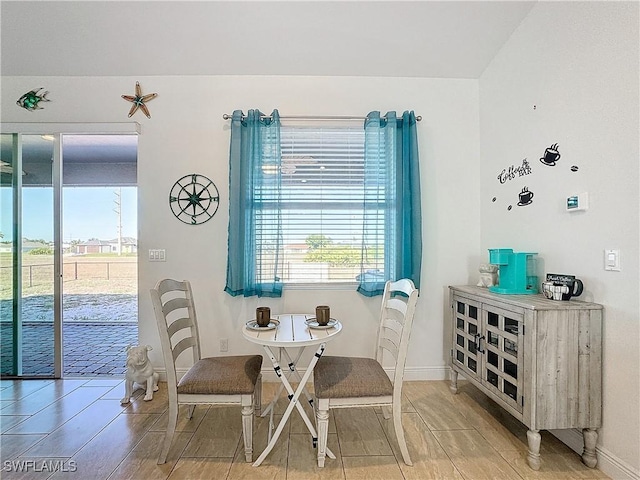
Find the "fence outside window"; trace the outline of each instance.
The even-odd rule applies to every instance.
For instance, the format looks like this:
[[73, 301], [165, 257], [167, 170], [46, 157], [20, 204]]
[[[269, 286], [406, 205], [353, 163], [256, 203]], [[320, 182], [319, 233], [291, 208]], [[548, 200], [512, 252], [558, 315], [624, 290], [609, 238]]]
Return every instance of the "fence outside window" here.
[[[103, 259], [97, 258], [77, 260], [65, 259], [63, 264], [64, 293], [137, 293], [137, 258], [131, 257], [118, 259]], [[54, 266], [52, 258], [37, 258], [30, 263], [22, 265], [22, 287], [24, 296], [53, 293], [53, 278]], [[12, 287], [13, 265], [1, 265], [0, 270], [0, 299], [7, 299], [12, 295]]]

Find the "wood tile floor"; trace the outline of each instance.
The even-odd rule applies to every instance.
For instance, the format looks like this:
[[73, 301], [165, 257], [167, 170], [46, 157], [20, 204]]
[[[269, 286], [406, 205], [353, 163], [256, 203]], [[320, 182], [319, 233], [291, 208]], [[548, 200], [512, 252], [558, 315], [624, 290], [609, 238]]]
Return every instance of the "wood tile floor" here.
[[[278, 444], [260, 467], [245, 463], [242, 447], [240, 413], [237, 407], [198, 407], [190, 421], [182, 411], [173, 445], [166, 465], [157, 465], [156, 461], [167, 420], [166, 384], [162, 384], [151, 402], [143, 402], [140, 390], [131, 405], [121, 406], [119, 402], [125, 390], [121, 379], [88, 379], [2, 381], [0, 385], [1, 479], [182, 479], [249, 480], [276, 479], [288, 480], [337, 479], [393, 480], [398, 479], [607, 479], [601, 471], [583, 466], [578, 455], [547, 432], [542, 432], [542, 467], [536, 473], [526, 465], [526, 428], [469, 384], [460, 381], [459, 394], [452, 396], [445, 381], [407, 382], [404, 389], [403, 421], [414, 466], [408, 468], [402, 461], [390, 423], [372, 409], [335, 410], [331, 414], [329, 446], [337, 456], [336, 460], [327, 459], [325, 468], [318, 470], [310, 438], [300, 417], [294, 412]], [[254, 424], [254, 459], [266, 445], [268, 419], [257, 418]], [[272, 397], [278, 384], [264, 383], [263, 403]], [[281, 416], [286, 402], [281, 399], [275, 412]]]

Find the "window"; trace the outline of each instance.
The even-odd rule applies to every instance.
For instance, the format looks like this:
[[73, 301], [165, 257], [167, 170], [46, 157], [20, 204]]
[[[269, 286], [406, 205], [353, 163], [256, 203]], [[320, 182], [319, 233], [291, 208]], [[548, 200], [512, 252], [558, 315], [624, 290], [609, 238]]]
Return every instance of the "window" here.
[[[356, 282], [364, 264], [366, 275], [380, 276], [384, 268], [384, 244], [366, 244], [363, 237], [364, 205], [364, 130], [362, 126], [280, 126], [281, 165], [263, 165], [261, 188], [254, 191], [254, 201], [259, 204], [256, 220], [256, 249], [260, 272], [271, 272], [276, 261], [280, 279], [283, 283], [309, 283]], [[281, 252], [275, 252], [273, 246], [279, 234], [281, 239]], [[273, 221], [277, 209], [276, 198], [279, 205], [280, 225]], [[280, 183], [273, 179], [278, 173], [280, 168]], [[382, 240], [380, 235], [370, 236]]]
[[378, 112], [371, 112], [363, 123], [355, 126], [319, 124], [302, 126], [291, 121], [282, 126], [277, 109], [267, 116], [256, 110], [249, 110], [246, 115], [237, 109], [232, 116], [229, 173], [230, 209], [226, 292], [231, 295], [280, 297], [284, 284], [319, 283], [358, 283], [357, 292], [367, 296], [382, 294], [386, 280], [410, 278], [419, 289], [422, 244], [416, 122], [414, 112], [405, 112], [400, 119], [392, 111], [382, 118]]

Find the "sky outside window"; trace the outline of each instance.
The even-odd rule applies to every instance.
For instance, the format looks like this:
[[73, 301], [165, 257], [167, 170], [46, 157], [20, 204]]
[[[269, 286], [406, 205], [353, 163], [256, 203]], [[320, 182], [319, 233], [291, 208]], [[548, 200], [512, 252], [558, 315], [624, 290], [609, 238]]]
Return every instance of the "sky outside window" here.
[[[121, 208], [122, 236], [137, 238], [137, 187], [63, 187], [63, 241], [96, 239], [107, 240], [118, 238], [118, 220], [115, 191], [121, 192], [120, 202]], [[46, 241], [53, 241], [53, 193], [51, 187], [31, 187], [23, 189], [23, 237], [31, 239], [42, 239]], [[2, 205], [2, 219], [0, 223], [0, 230], [4, 236], [3, 241], [12, 241], [12, 188], [0, 188], [0, 201]]]

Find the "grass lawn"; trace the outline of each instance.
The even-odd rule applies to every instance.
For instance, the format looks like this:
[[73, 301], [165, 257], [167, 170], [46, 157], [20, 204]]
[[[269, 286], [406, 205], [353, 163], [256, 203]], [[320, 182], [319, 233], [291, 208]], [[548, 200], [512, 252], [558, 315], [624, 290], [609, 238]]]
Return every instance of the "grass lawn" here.
[[[63, 256], [63, 294], [137, 294], [137, 256], [102, 255]], [[36, 255], [24, 254], [23, 259], [22, 272], [23, 276], [22, 287], [23, 297], [53, 294], [53, 255]], [[11, 298], [13, 294], [13, 269], [11, 253], [2, 252], [0, 256], [0, 300], [6, 300]]]

